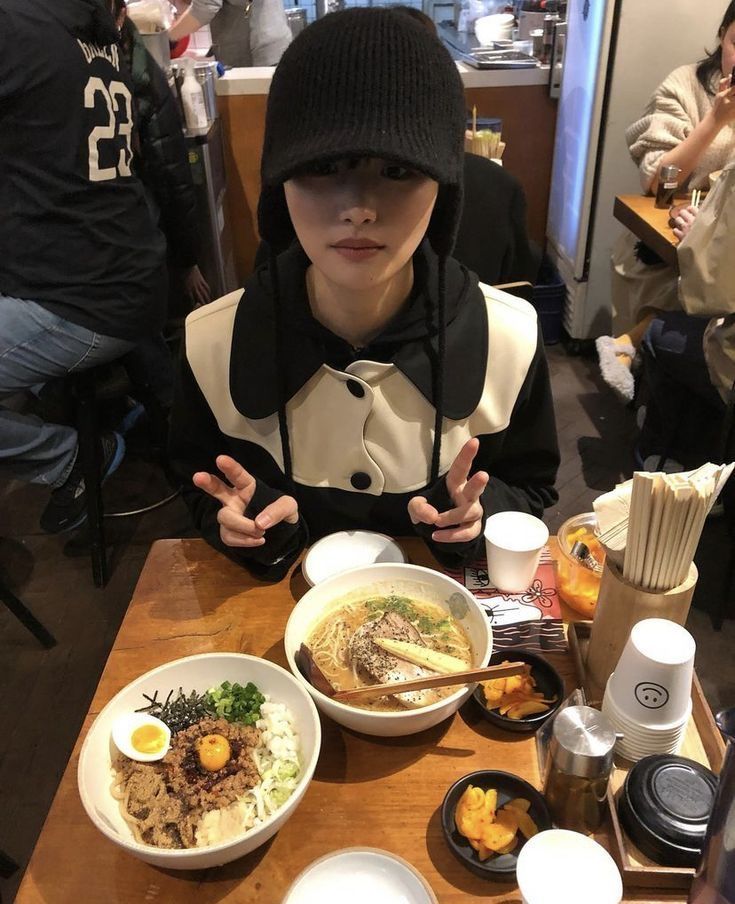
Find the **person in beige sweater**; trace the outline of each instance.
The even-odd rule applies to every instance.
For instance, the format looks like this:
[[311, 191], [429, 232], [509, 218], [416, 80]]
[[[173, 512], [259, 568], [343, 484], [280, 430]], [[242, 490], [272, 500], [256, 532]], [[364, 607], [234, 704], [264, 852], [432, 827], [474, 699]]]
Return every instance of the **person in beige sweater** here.
[[[731, 1], [725, 12], [718, 33], [718, 44], [715, 50], [699, 62], [678, 67], [658, 87], [650, 99], [643, 116], [626, 130], [626, 138], [632, 158], [639, 169], [643, 193], [655, 193], [660, 166], [673, 165], [680, 169], [679, 184], [688, 189], [708, 189], [709, 175], [735, 161], [735, 91], [730, 78], [735, 61], [735, 0]], [[612, 254], [613, 284], [613, 326], [617, 336], [601, 336], [596, 342], [603, 378], [626, 401], [632, 400], [634, 384], [631, 368], [632, 359], [656, 311], [680, 309], [675, 271], [638, 242], [631, 233], [625, 233], [616, 244]]]
[[639, 447], [641, 458], [665, 454], [687, 467], [696, 466], [706, 459], [719, 461], [721, 457], [720, 440], [726, 406], [733, 404], [735, 385], [735, 260], [732, 238], [735, 228], [735, 166], [733, 162], [718, 178], [700, 210], [688, 207], [680, 215], [681, 225], [676, 229], [681, 241], [678, 249], [679, 269], [678, 294], [682, 310], [661, 311], [653, 318], [643, 339], [648, 397]]

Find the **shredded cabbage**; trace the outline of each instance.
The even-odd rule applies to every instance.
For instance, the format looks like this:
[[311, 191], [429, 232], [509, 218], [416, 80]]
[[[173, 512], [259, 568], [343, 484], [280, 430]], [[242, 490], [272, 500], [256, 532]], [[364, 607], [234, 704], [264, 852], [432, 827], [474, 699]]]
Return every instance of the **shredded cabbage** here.
[[253, 759], [261, 779], [260, 783], [248, 791], [239, 799], [225, 808], [208, 812], [201, 818], [196, 832], [197, 846], [210, 845], [224, 841], [260, 824], [283, 805], [296, 788], [302, 770], [299, 753], [300, 743], [291, 712], [285, 704], [271, 702], [267, 694], [260, 708], [260, 717], [254, 725], [261, 732], [260, 743], [253, 751]]

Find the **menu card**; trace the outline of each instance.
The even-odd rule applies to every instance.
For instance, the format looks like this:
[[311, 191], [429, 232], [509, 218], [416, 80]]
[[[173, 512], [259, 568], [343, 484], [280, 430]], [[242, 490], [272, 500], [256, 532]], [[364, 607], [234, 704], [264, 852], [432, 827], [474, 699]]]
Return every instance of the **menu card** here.
[[567, 650], [567, 644], [561, 615], [554, 562], [546, 546], [534, 579], [525, 592], [504, 593], [491, 585], [488, 577], [486, 560], [482, 558], [463, 568], [454, 570], [444, 569], [446, 573], [468, 589], [473, 594], [487, 614], [493, 630], [493, 647], [494, 651], [515, 647], [519, 647], [541, 653]]

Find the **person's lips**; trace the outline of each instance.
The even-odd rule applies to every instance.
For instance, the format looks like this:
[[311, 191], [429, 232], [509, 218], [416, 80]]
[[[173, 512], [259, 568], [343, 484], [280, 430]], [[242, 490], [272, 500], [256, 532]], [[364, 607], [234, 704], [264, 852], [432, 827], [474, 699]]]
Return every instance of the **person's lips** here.
[[331, 247], [341, 255], [349, 260], [356, 261], [366, 260], [371, 258], [378, 254], [385, 246], [367, 238], [346, 238], [332, 244]]

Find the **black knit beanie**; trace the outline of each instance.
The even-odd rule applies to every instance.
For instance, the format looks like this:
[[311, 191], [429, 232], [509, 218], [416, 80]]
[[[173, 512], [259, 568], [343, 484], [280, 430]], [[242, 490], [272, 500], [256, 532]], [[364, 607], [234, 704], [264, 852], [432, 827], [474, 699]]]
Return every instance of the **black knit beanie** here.
[[306, 166], [347, 157], [373, 157], [390, 159], [426, 174], [441, 184], [427, 236], [440, 257], [452, 253], [462, 202], [463, 145], [466, 116], [463, 88], [457, 68], [443, 44], [425, 27], [401, 11], [388, 8], [354, 8], [325, 16], [301, 32], [285, 51], [274, 73], [268, 99], [261, 169], [261, 193], [258, 211], [259, 232], [264, 240], [275, 247], [284, 247], [294, 235], [285, 202], [283, 183]]
[[[463, 151], [466, 116], [463, 86], [455, 64], [437, 36], [406, 13], [388, 8], [354, 8], [325, 16], [301, 32], [285, 51], [274, 73], [268, 98], [261, 168], [261, 193], [257, 212], [260, 236], [272, 249], [286, 247], [295, 236], [282, 184], [309, 166], [345, 158], [379, 158], [391, 160], [428, 175], [439, 183], [438, 195], [426, 235], [439, 258], [437, 304], [432, 330], [435, 420], [429, 482], [437, 480], [441, 447], [445, 345], [445, 263], [454, 246], [462, 204]], [[291, 448], [286, 415], [285, 360], [277, 262], [271, 249], [270, 268], [276, 315], [280, 382], [278, 415], [286, 478], [292, 480]]]

